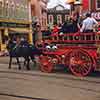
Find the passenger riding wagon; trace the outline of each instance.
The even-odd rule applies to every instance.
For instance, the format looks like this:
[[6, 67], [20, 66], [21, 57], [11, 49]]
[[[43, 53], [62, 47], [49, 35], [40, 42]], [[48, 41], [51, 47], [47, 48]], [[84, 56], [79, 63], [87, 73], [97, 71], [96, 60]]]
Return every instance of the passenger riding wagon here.
[[[99, 65], [98, 64], [99, 60], [100, 46], [100, 33], [72, 33], [68, 34], [54, 34], [52, 35], [48, 38], [44, 38], [44, 44], [47, 43], [50, 45], [52, 44], [56, 44], [57, 48], [53, 49], [52, 48], [52, 47], [43, 51], [43, 55], [41, 55], [39, 61], [40, 59], [40, 67], [41, 71], [51, 73], [54, 68], [55, 65], [59, 64], [63, 64], [70, 69], [73, 74], [77, 76], [84, 76], [88, 75], [91, 71], [98, 69]], [[48, 41], [50, 42], [47, 42]]]

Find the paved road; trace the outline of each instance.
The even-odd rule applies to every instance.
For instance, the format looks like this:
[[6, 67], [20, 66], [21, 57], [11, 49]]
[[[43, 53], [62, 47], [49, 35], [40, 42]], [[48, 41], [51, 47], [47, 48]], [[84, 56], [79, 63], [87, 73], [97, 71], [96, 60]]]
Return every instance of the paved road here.
[[9, 64], [0, 64], [0, 100], [100, 100], [100, 73], [95, 73], [91, 75], [88, 77], [81, 78], [74, 76], [69, 73], [61, 73], [61, 72], [49, 74], [40, 72], [41, 71], [35, 70], [27, 71], [24, 69], [20, 70], [20, 71], [18, 70], [16, 65], [13, 65], [11, 70], [7, 69], [8, 65]]

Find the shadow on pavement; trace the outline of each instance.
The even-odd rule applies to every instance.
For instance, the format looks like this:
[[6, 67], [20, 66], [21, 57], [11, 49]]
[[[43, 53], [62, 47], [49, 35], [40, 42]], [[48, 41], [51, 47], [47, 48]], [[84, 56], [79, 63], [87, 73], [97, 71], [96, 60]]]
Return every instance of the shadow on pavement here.
[[5, 96], [13, 97], [18, 98], [28, 99], [33, 100], [50, 100], [50, 99], [38, 98], [26, 96], [17, 95], [4, 93], [0, 93], [0, 95]]
[[100, 78], [100, 71], [94, 71], [96, 72], [92, 72], [89, 76], [91, 77], [95, 77]]
[[[57, 68], [54, 69], [53, 73], [55, 73], [66, 74], [73, 75], [70, 70], [71, 69], [69, 69], [66, 67], [62, 65], [59, 66], [58, 64]], [[88, 76], [89, 77], [95, 77], [100, 78], [100, 71], [95, 71], [91, 72]]]

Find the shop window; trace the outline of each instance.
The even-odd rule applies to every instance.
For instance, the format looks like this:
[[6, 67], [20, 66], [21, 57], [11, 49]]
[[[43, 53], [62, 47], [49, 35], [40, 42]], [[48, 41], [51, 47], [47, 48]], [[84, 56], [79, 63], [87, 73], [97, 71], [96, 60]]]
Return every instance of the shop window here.
[[25, 17], [28, 21], [28, 16], [29, 18], [28, 13], [28, 5], [25, 5], [25, 13], [24, 11], [25, 15]]
[[13, 1], [11, 4], [11, 6], [12, 16], [13, 18], [15, 16], [15, 12], [14, 14], [15, 10], [15, 6]]
[[15, 11], [16, 13], [15, 15], [17, 20], [19, 17], [19, 10], [20, 12], [19, 4], [17, 2], [15, 9], [17, 10]]
[[69, 17], [68, 15], [65, 15], [65, 21], [67, 21]]
[[14, 18], [15, 16], [15, 6], [14, 2], [10, 2], [9, 7], [9, 16], [10, 18]]
[[45, 27], [47, 23], [46, 21], [46, 17], [44, 20]]
[[25, 12], [25, 7], [22, 3], [22, 5], [20, 5], [20, 11], [19, 9], [20, 19], [25, 19], [25, 15], [26, 17]]
[[96, 0], [96, 8], [99, 9], [100, 9], [100, 0]]

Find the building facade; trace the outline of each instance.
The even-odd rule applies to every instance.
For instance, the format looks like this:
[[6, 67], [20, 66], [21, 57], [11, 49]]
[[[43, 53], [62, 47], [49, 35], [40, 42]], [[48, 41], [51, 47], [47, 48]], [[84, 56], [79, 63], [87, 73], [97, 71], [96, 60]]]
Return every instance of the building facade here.
[[30, 9], [31, 5], [30, 0], [0, 0], [0, 50], [4, 50], [6, 47], [5, 40], [5, 36], [9, 36], [8, 37], [16, 35], [26, 35], [30, 43], [32, 43], [32, 34], [31, 21], [32, 23], [31, 18], [31, 14], [30, 16], [31, 12], [30, 14], [31, 10]]
[[56, 7], [49, 9], [48, 10], [47, 14], [48, 24], [49, 24], [53, 25], [54, 23], [61, 24], [65, 22], [67, 17], [69, 14], [69, 10], [64, 8], [62, 5], [57, 5]]
[[31, 12], [33, 20], [34, 21], [38, 21], [39, 22], [41, 26], [41, 30], [45, 30], [47, 26], [47, 0], [31, 0]]
[[[33, 23], [36, 22], [40, 24], [41, 28], [39, 31], [40, 32], [33, 32], [33, 39], [34, 43], [37, 41], [41, 41], [42, 39], [42, 32], [40, 31], [43, 31], [47, 29], [47, 2], [49, 1], [45, 0], [31, 0], [31, 11], [32, 19]], [[34, 28], [34, 27], [33, 26], [33, 28]]]

